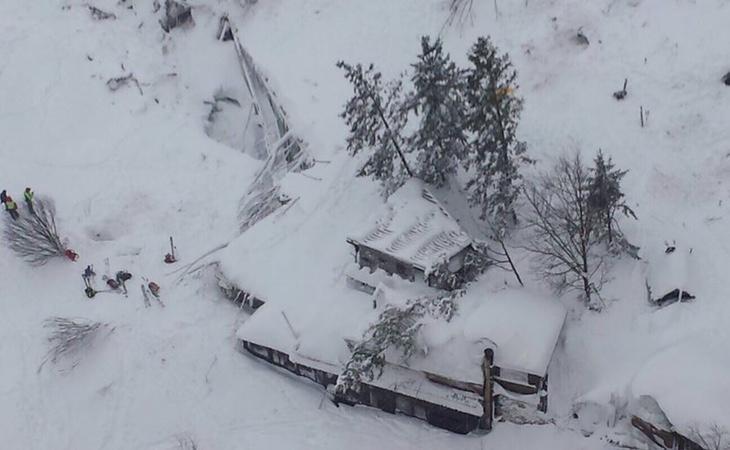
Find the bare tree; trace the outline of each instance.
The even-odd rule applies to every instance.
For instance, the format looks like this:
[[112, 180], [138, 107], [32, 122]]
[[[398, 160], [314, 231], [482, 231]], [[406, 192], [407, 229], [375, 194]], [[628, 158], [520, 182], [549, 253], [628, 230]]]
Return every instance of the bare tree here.
[[64, 256], [65, 248], [57, 232], [55, 221], [55, 207], [53, 201], [45, 196], [33, 200], [33, 209], [25, 209], [16, 221], [7, 218], [4, 231], [4, 237], [10, 248], [19, 256], [32, 265], [36, 266], [45, 264], [51, 258]]
[[176, 436], [177, 443], [177, 448], [180, 450], [197, 450], [198, 446], [194, 438], [186, 433]]
[[497, 226], [492, 226], [490, 230], [491, 232], [491, 237], [499, 246], [499, 250], [491, 250], [489, 259], [491, 264], [500, 269], [507, 271], [512, 272], [521, 286], [524, 286], [524, 283], [509, 251], [506, 243], [507, 235], [507, 231], [505, 228]]
[[717, 424], [713, 424], [708, 427], [704, 428], [696, 426], [690, 428], [690, 438], [698, 444], [704, 449], [709, 450], [730, 450], [730, 431], [727, 429]]
[[595, 299], [605, 279], [606, 252], [600, 246], [595, 229], [600, 225], [594, 214], [590, 213], [588, 204], [590, 172], [581, 159], [580, 153], [576, 152], [573, 156], [560, 158], [550, 172], [544, 173], [537, 182], [525, 188], [524, 192], [529, 211], [524, 223], [532, 232], [525, 249], [537, 255], [537, 269], [546, 278], [552, 282], [559, 292], [568, 289], [574, 289], [582, 292], [586, 303], [591, 309], [600, 309]]
[[449, 15], [443, 26], [443, 28], [449, 27], [455, 24], [461, 27], [471, 18], [474, 0], [448, 0], [448, 7]]
[[[104, 329], [108, 329], [109, 325], [105, 323], [90, 321], [86, 319], [72, 319], [60, 317], [54, 317], [46, 320], [43, 326], [51, 331], [47, 339], [50, 345], [50, 349], [38, 369], [39, 372], [47, 361], [57, 364], [60, 360], [67, 358], [72, 358], [71, 366], [72, 370], [78, 364], [79, 360], [73, 358], [78, 358], [79, 354], [90, 345], [100, 330]], [[110, 328], [109, 333], [113, 332], [115, 328]]]

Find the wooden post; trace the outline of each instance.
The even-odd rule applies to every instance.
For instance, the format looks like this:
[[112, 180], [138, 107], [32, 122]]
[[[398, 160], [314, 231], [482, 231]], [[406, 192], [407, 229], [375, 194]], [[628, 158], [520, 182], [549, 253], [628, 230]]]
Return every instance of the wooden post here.
[[493, 413], [493, 394], [492, 373], [494, 357], [494, 351], [490, 348], [484, 349], [484, 357], [482, 362], [483, 380], [483, 412], [481, 427], [488, 432], [492, 431]]
[[641, 126], [643, 129], [644, 125], [644, 119], [643, 106], [640, 106], [640, 118]]
[[538, 410], [544, 413], [548, 412], [547, 411], [548, 399], [548, 375], [546, 374], [542, 381], [542, 385], [539, 394], [539, 399]]
[[173, 241], [173, 237], [171, 235], [170, 237], [170, 241], [171, 253], [173, 260], [175, 259], [175, 254]]

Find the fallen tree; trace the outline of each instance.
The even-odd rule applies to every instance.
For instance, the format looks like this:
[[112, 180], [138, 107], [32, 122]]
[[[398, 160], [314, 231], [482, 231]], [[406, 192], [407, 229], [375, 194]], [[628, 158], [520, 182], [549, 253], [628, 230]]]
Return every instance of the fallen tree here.
[[26, 208], [16, 221], [6, 217], [4, 233], [4, 238], [10, 249], [33, 266], [38, 266], [47, 263], [51, 258], [64, 256], [66, 249], [57, 231], [55, 220], [56, 211], [53, 201], [46, 197], [41, 197], [34, 200], [32, 209]]
[[70, 359], [70, 370], [77, 366], [83, 351], [89, 348], [101, 330], [106, 330], [110, 333], [114, 331], [114, 328], [109, 329], [109, 324], [82, 319], [72, 319], [60, 317], [48, 318], [44, 323], [44, 328], [49, 329], [50, 333], [47, 339], [50, 345], [50, 349], [38, 369], [39, 373], [45, 363], [49, 361], [54, 364]]

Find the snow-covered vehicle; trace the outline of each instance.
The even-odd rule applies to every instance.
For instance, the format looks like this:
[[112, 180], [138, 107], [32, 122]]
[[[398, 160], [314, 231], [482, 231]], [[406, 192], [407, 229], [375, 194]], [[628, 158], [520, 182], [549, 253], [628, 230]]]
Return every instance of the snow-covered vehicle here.
[[650, 259], [651, 264], [648, 271], [646, 280], [647, 298], [650, 303], [657, 306], [664, 306], [679, 301], [689, 301], [696, 297], [689, 292], [691, 276], [692, 249], [681, 248], [673, 244], [666, 246], [662, 254], [653, 255], [656, 257]]

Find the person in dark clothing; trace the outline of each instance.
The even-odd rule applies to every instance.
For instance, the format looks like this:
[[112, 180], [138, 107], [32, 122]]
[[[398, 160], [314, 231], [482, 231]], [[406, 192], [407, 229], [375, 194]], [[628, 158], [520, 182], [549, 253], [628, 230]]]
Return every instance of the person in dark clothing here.
[[88, 264], [83, 273], [86, 277], [91, 279], [92, 278], [96, 275], [93, 269], [93, 266]]
[[132, 278], [132, 275], [128, 272], [124, 270], [121, 270], [116, 273], [116, 280], [122, 288], [124, 293], [126, 294], [127, 292], [125, 282]]
[[5, 207], [8, 212], [15, 221], [19, 218], [19, 214], [17, 210], [17, 205], [10, 196], [6, 196], [5, 205]]
[[7, 196], [6, 190], [2, 190], [4, 191], [0, 192], [0, 202], [4, 204], [6, 202]]
[[82, 274], [82, 277], [86, 286], [88, 287], [92, 287], [94, 279], [95, 273], [92, 266], [88, 265]]

